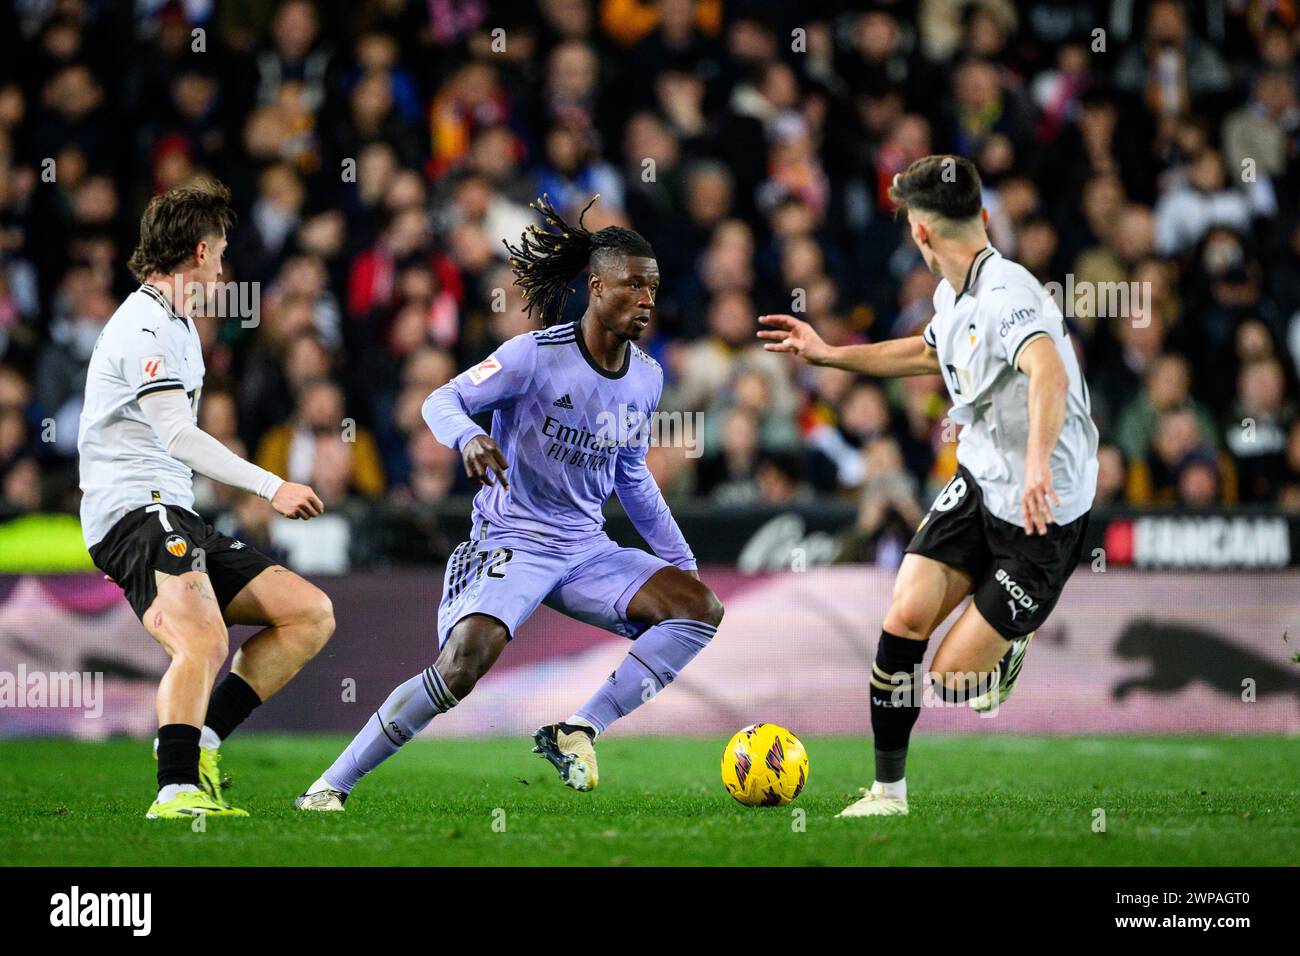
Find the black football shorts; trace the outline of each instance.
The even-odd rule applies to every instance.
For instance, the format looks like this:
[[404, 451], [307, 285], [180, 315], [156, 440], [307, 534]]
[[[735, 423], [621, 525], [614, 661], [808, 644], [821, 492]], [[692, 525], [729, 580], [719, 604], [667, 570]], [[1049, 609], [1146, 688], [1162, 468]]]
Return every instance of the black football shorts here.
[[1041, 627], [1056, 604], [1079, 559], [1089, 518], [1087, 513], [1066, 525], [1049, 525], [1046, 535], [1028, 535], [1020, 526], [998, 519], [983, 506], [980, 489], [970, 472], [961, 465], [929, 510], [906, 550], [966, 571], [971, 576], [974, 601], [980, 612], [1002, 636], [1012, 641]]
[[141, 620], [157, 595], [156, 571], [172, 575], [201, 570], [208, 574], [222, 611], [253, 578], [276, 563], [244, 543], [217, 532], [199, 516], [184, 508], [159, 503], [139, 508], [124, 515], [90, 551], [93, 563], [121, 587], [136, 614]]

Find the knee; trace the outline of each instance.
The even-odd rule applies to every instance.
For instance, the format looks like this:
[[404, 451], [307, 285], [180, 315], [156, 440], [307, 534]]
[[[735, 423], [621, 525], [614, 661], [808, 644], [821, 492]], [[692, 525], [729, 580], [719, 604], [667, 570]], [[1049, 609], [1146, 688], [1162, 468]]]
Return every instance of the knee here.
[[[448, 665], [452, 675], [463, 680], [468, 679], [471, 685], [488, 670], [491, 660], [491, 656], [485, 641], [470, 638], [465, 640], [458, 641], [449, 646], [450, 654]], [[445, 679], [450, 680], [451, 676], [444, 674]]]
[[690, 620], [695, 620], [715, 628], [719, 626], [723, 618], [725, 610], [724, 605], [712, 590], [701, 583], [694, 590], [688, 601], [688, 606], [683, 616]]
[[490, 668], [506, 642], [505, 628], [497, 622], [488, 620], [467, 620], [456, 627], [439, 655], [436, 666], [443, 679], [458, 700], [463, 699]]
[[180, 634], [173, 634], [170, 643], [173, 653], [173, 659], [185, 665], [201, 667], [214, 674], [223, 666], [228, 655], [228, 639], [223, 630], [206, 629]]
[[214, 673], [223, 665], [228, 654], [228, 633], [206, 576], [195, 573], [176, 579], [167, 579], [161, 587], [157, 599], [147, 612], [144, 621], [147, 629], [167, 650], [175, 661], [183, 665], [202, 667]]
[[291, 622], [299, 634], [299, 639], [303, 652], [308, 659], [314, 656], [325, 646], [334, 632], [336, 626], [332, 601], [325, 593], [313, 586], [294, 609]]
[[316, 589], [314, 594], [308, 602], [304, 614], [309, 630], [315, 642], [315, 648], [318, 652], [328, 641], [335, 631], [336, 624], [332, 600], [322, 591]]
[[928, 637], [931, 630], [932, 611], [923, 602], [913, 599], [906, 595], [895, 594], [883, 624], [883, 628], [886, 632], [902, 637], [921, 639]]
[[689, 577], [675, 592], [658, 601], [649, 614], [651, 624], [659, 624], [666, 620], [687, 620], [700, 622], [715, 628], [720, 624], [724, 614], [724, 606], [711, 589], [702, 583]]

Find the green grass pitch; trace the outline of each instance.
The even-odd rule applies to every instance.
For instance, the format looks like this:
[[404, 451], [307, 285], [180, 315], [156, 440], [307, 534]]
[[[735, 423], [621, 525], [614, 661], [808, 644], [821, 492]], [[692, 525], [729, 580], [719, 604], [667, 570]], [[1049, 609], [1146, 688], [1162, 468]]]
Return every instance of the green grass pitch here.
[[[154, 770], [147, 742], [0, 741], [0, 862], [9, 865], [825, 865], [1295, 865], [1300, 854], [1300, 791], [1294, 741], [1277, 738], [918, 738], [910, 761], [911, 817], [870, 820], [833, 818], [870, 779], [870, 739], [809, 738], [811, 781], [791, 807], [752, 810], [734, 803], [720, 784], [718, 766], [724, 740], [615, 738], [600, 742], [602, 785], [590, 795], [566, 790], [526, 739], [418, 741], [362, 782], [343, 814], [303, 814], [291, 801], [334, 758], [346, 738], [247, 735], [229, 741], [222, 766], [234, 779], [227, 798], [252, 812], [249, 819], [213, 819], [201, 833], [182, 821], [145, 821]], [[1094, 832], [1102, 811], [1106, 832]]]

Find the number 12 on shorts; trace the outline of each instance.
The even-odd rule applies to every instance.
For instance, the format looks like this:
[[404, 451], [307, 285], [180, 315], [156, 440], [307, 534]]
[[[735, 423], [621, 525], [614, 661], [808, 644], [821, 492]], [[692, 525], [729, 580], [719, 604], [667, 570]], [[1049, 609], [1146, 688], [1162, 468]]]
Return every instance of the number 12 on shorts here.
[[480, 551], [476, 552], [479, 562], [476, 576], [481, 577], [486, 570], [487, 577], [496, 578], [506, 578], [505, 567], [513, 557], [513, 549], [505, 547], [500, 547], [487, 551]]

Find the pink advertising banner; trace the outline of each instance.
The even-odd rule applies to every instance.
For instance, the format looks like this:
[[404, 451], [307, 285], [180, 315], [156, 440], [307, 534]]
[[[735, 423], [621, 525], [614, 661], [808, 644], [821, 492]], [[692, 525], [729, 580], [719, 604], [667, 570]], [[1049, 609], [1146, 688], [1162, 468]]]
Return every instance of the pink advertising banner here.
[[[1116, 571], [1093, 573], [1085, 567], [1075, 575], [1050, 621], [1035, 639], [1014, 697], [991, 717], [934, 701], [921, 718], [927, 731], [952, 734], [1299, 734], [1300, 715], [1300, 572], [1212, 573]], [[785, 724], [801, 734], [861, 734], [870, 731], [866, 690], [872, 657], [893, 584], [893, 574], [874, 568], [845, 566], [755, 576], [709, 568], [703, 574], [728, 607], [716, 640], [669, 689], [610, 731], [614, 734], [720, 735], [759, 720]], [[167, 662], [111, 584], [95, 576], [45, 577], [0, 577], [0, 735], [50, 734], [94, 738], [113, 734], [152, 735], [153, 689]], [[359, 727], [395, 684], [432, 662], [440, 574], [412, 570], [316, 579], [334, 601], [339, 629], [330, 645], [285, 691], [255, 712], [249, 730], [350, 731]], [[542, 609], [525, 625], [474, 694], [430, 729], [439, 736], [522, 735], [574, 711], [626, 653], [626, 641]], [[252, 631], [235, 629], [232, 646]]]

